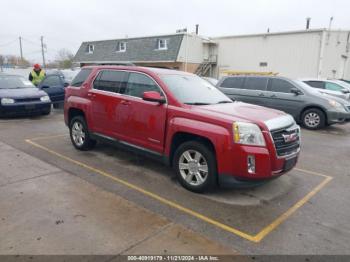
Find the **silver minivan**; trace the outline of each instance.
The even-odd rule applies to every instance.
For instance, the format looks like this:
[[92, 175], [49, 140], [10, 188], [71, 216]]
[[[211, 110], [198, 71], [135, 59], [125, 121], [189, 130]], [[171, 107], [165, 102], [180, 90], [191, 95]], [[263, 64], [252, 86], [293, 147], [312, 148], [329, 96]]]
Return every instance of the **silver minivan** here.
[[339, 98], [320, 93], [313, 88], [298, 80], [293, 80], [285, 77], [269, 76], [227, 76], [220, 79], [216, 87], [232, 99], [244, 102], [280, 110], [292, 115], [298, 123], [309, 129], [318, 129], [328, 125], [350, 121], [350, 105], [349, 101]]

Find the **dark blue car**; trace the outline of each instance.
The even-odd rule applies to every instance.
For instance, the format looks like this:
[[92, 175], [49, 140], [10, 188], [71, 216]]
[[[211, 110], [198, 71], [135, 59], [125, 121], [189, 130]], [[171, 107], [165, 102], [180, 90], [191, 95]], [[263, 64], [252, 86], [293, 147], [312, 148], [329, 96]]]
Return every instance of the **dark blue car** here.
[[49, 70], [46, 72], [46, 76], [43, 80], [38, 86], [38, 88], [46, 92], [49, 96], [55, 108], [56, 107], [57, 107], [64, 102], [65, 91], [65, 87], [67, 87], [76, 73], [76, 72], [73, 71], [68, 73], [68, 71], [53, 70]]
[[0, 117], [14, 116], [35, 115], [39, 114], [46, 115], [50, 114], [51, 110], [51, 101], [48, 95], [44, 91], [40, 90], [33, 85], [30, 81], [21, 76], [14, 75], [0, 74]]

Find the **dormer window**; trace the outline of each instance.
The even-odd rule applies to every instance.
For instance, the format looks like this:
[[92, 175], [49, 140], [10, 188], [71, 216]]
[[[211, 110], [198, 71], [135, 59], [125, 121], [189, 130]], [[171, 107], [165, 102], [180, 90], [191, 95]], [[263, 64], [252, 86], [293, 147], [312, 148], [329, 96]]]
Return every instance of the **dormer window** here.
[[94, 51], [94, 45], [90, 44], [88, 44], [86, 50], [87, 53], [92, 54]]
[[118, 42], [116, 48], [116, 52], [125, 52], [126, 50], [126, 42]]
[[161, 50], [167, 50], [167, 40], [165, 39], [158, 39], [158, 49]]

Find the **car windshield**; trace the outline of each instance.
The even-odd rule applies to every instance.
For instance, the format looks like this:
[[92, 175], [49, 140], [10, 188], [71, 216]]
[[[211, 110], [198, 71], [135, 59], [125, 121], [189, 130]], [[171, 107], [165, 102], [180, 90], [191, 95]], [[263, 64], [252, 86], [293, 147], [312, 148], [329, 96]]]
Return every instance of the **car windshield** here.
[[166, 84], [178, 101], [185, 104], [198, 105], [203, 105], [223, 103], [232, 103], [232, 100], [231, 100], [214, 86], [208, 82], [195, 75], [164, 75], [160, 77]]
[[23, 77], [19, 76], [5, 75], [0, 75], [0, 89], [14, 89], [27, 88], [31, 88], [35, 87], [31, 82], [27, 80]]

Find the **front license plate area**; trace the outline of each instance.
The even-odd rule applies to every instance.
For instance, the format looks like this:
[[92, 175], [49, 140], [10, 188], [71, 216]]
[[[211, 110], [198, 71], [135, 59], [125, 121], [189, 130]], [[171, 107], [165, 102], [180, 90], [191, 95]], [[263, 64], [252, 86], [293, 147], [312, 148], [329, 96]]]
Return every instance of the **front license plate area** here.
[[284, 164], [284, 171], [287, 171], [293, 168], [295, 165], [297, 161], [297, 157], [293, 157], [295, 158], [287, 159], [286, 160]]

